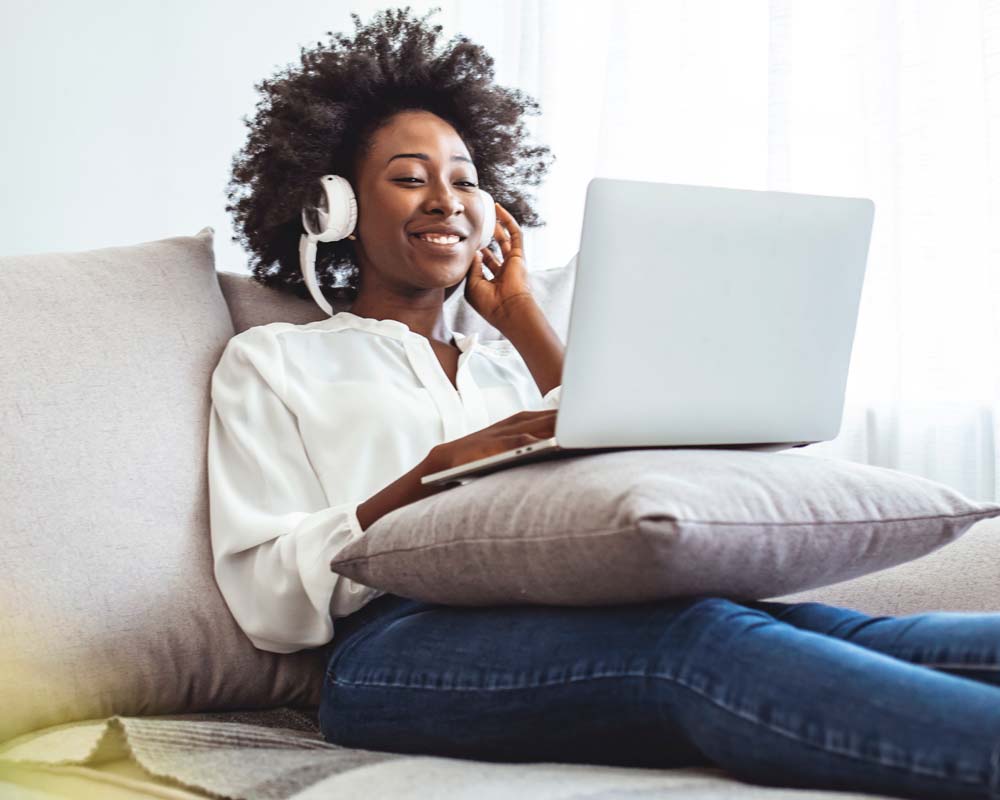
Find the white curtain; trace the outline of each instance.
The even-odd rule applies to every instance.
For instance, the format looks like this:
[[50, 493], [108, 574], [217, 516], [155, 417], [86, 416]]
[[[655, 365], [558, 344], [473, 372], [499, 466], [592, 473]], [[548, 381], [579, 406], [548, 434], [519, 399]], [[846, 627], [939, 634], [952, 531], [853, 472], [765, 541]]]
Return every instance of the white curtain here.
[[976, 500], [1000, 499], [1000, 2], [996, 0], [801, 0], [622, 0], [580, 3], [572, 0], [529, 0], [491, 4], [466, 0], [421, 4], [420, 10], [440, 5], [444, 38], [460, 31], [494, 55], [497, 81], [523, 89], [539, 101], [543, 113], [527, 122], [535, 140], [550, 146], [558, 159], [537, 194], [539, 213], [549, 224], [526, 235], [526, 250], [533, 268], [563, 264], [577, 251], [586, 183], [595, 176], [872, 198], [877, 207], [839, 437], [798, 451], [897, 469], [945, 483]]

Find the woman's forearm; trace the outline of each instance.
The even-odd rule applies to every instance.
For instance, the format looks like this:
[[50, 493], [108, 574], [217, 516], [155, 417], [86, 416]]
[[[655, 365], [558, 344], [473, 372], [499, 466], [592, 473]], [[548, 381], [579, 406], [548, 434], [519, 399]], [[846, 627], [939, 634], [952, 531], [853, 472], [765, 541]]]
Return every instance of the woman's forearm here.
[[362, 530], [366, 530], [375, 521], [395, 509], [445, 490], [448, 486], [430, 486], [421, 484], [420, 477], [440, 470], [436, 452], [433, 448], [428, 456], [408, 472], [359, 505], [357, 509], [357, 517]]

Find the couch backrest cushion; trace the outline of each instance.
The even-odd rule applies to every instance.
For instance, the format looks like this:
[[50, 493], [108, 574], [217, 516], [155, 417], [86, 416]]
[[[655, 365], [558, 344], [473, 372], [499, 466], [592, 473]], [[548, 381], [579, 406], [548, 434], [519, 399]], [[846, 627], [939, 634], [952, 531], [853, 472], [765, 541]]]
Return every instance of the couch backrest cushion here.
[[[229, 306], [236, 333], [252, 327], [278, 321], [303, 324], [329, 317], [311, 298], [305, 299], [258, 284], [249, 274], [220, 271], [219, 281]], [[574, 255], [566, 265], [530, 271], [528, 277], [532, 292], [553, 328], [566, 343], [569, 315], [578, 257]], [[477, 331], [482, 341], [501, 339], [503, 335], [478, 314], [464, 298], [464, 281], [444, 302], [445, 319], [452, 330], [469, 335]], [[350, 302], [328, 298], [334, 311], [350, 310]]]
[[215, 584], [210, 546], [206, 464], [210, 376], [234, 328], [214, 265], [212, 228], [205, 228], [196, 235], [97, 250], [0, 257], [0, 382], [0, 709], [0, 740], [57, 723], [104, 716], [179, 713], [196, 710], [318, 705], [324, 654], [310, 650], [284, 656], [256, 649], [237, 626]]

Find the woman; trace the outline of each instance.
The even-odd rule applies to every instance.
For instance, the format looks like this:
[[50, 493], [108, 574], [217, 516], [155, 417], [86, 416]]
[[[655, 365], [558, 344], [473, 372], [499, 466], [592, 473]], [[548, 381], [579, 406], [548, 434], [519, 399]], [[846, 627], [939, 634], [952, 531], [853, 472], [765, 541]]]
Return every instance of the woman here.
[[[563, 348], [527, 285], [521, 226], [541, 224], [520, 190], [546, 172], [548, 149], [524, 146], [521, 118], [532, 101], [492, 83], [492, 58], [465, 38], [441, 55], [432, 51], [439, 27], [410, 19], [408, 9], [386, 13], [348, 39], [302, 53], [303, 68], [262, 84], [269, 97], [251, 124], [250, 141], [235, 163], [230, 196], [242, 243], [255, 255], [254, 276], [262, 284], [308, 298], [299, 263], [301, 212], [323, 174], [343, 175], [357, 196], [357, 225], [351, 237], [318, 245], [317, 274], [328, 294], [350, 300], [350, 309], [310, 324], [271, 323], [232, 337], [213, 376], [209, 460], [212, 537], [219, 586], [238, 623], [257, 647], [278, 653], [321, 646], [326, 678], [318, 719], [325, 739], [349, 747], [500, 761], [556, 761], [653, 767], [716, 766], [747, 782], [925, 798], [1000, 797], [1000, 614], [941, 612], [881, 618], [819, 603], [737, 602], [709, 595], [610, 607], [448, 607], [388, 594], [330, 572], [330, 558], [387, 513], [444, 488], [421, 487], [420, 475], [554, 434]], [[462, 283], [468, 303], [506, 337], [512, 347], [447, 330], [442, 304]], [[497, 198], [495, 236], [500, 253], [476, 249], [487, 210], [478, 202], [480, 186]], [[458, 235], [457, 245], [420, 240], [426, 232]]]

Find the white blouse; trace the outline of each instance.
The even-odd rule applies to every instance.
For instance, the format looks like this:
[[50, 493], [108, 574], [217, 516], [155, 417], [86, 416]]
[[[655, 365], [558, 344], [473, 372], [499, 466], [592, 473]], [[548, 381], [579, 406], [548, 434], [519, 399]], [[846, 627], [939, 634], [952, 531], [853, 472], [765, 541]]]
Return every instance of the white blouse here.
[[356, 507], [416, 466], [435, 445], [459, 438], [523, 410], [558, 408], [561, 385], [542, 396], [522, 357], [507, 340], [479, 342], [479, 335], [452, 334], [460, 350], [455, 390], [427, 339], [395, 319], [377, 320], [342, 311], [326, 319], [302, 325], [276, 322], [248, 329], [230, 338], [211, 377], [211, 412], [207, 452], [211, 534], [216, 582], [235, 620], [257, 648], [282, 654], [324, 645], [333, 639], [334, 619], [351, 613], [385, 592], [338, 575], [328, 565], [337, 552], [364, 534], [356, 517]]

